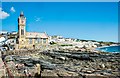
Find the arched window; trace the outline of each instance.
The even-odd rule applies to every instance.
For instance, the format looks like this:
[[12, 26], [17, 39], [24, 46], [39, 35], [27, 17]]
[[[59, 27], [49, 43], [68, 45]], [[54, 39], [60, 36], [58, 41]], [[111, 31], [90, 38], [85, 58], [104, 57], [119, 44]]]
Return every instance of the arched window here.
[[21, 29], [21, 35], [24, 35], [24, 29]]

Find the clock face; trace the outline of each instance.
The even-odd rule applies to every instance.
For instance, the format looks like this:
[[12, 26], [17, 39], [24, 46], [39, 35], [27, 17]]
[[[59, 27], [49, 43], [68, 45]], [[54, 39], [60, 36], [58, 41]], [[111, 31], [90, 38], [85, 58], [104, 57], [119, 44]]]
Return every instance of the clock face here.
[[24, 23], [23, 19], [22, 22], [23, 23]]

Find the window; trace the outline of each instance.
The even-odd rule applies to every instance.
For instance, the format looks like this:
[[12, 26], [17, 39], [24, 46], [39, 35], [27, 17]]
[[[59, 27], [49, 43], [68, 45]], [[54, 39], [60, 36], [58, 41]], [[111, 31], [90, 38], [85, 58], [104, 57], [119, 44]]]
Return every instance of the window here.
[[32, 44], [32, 39], [30, 37], [29, 42], [29, 44]]
[[43, 39], [43, 43], [46, 43], [46, 39]]
[[24, 29], [21, 29], [21, 35], [24, 35]]
[[37, 37], [36, 39], [33, 40], [35, 40], [34, 43], [39, 43], [37, 41]]
[[35, 43], [40, 43], [40, 42], [39, 38], [36, 38], [35, 41]]
[[40, 38], [39, 39], [38, 37], [37, 42], [40, 43]]
[[40, 38], [36, 38], [38, 39], [35, 39], [35, 43], [40, 43]]

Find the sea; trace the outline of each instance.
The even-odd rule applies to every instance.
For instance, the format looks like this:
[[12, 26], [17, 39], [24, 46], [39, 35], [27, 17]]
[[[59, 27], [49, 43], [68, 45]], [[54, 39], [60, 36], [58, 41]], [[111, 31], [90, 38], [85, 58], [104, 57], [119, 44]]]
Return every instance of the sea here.
[[112, 46], [106, 47], [97, 48], [97, 50], [104, 52], [109, 52], [116, 53], [120, 53], [120, 45], [116, 46]]

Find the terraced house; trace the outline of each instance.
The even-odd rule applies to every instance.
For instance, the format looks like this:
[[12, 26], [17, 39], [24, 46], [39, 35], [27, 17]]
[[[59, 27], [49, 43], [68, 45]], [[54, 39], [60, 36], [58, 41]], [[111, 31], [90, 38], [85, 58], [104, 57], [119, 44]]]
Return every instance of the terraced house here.
[[16, 48], [20, 49], [23, 48], [34, 48], [38, 47], [42, 45], [44, 46], [48, 45], [48, 35], [45, 33], [31, 32], [27, 32], [26, 29], [26, 18], [23, 13], [24, 12], [21, 12], [19, 17], [18, 20], [18, 34]]

